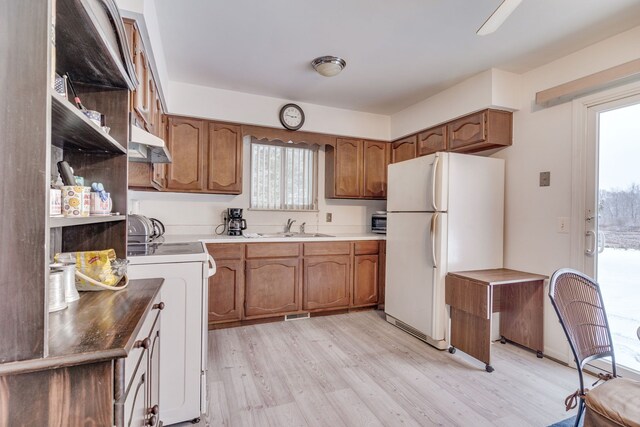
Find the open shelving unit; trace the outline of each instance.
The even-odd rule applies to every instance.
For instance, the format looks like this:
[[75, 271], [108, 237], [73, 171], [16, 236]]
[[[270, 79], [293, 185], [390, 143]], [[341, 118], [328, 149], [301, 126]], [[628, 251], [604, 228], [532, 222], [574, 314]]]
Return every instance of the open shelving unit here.
[[130, 91], [136, 88], [136, 79], [128, 48], [124, 27], [113, 0], [56, 0], [55, 34], [56, 46], [55, 67], [59, 75], [69, 74], [78, 95], [86, 108], [104, 113], [106, 125], [111, 128], [109, 134], [85, 116], [73, 103], [50, 88], [51, 108], [51, 170], [53, 176], [57, 168], [56, 162], [66, 160], [73, 169], [75, 175], [84, 177], [87, 186], [94, 182], [101, 182], [113, 200], [113, 211], [122, 214], [110, 216], [93, 216], [81, 218], [66, 218], [52, 217], [48, 219], [50, 234], [50, 257], [59, 252], [69, 252], [89, 250], [115, 249], [117, 257], [126, 258], [127, 227], [126, 222], [127, 202], [127, 152], [129, 136], [129, 119]]

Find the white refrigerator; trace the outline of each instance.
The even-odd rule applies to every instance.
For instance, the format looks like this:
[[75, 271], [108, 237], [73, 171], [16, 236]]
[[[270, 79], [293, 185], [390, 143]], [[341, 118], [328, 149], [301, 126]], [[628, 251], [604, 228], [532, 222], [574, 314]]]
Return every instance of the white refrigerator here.
[[448, 317], [445, 308], [445, 277], [448, 272], [498, 268], [503, 266], [504, 166], [504, 161], [500, 159], [453, 153], [436, 153], [388, 166], [387, 235], [385, 310], [387, 321], [439, 349], [447, 348]]

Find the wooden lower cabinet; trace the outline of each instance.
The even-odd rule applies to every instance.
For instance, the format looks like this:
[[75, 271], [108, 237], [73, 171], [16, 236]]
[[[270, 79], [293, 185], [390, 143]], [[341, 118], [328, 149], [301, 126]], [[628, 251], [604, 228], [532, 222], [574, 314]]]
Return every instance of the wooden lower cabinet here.
[[245, 318], [279, 315], [300, 310], [300, 262], [298, 258], [284, 258], [282, 259], [252, 259], [246, 261], [245, 274]]
[[350, 298], [351, 277], [350, 272], [350, 257], [346, 256], [325, 256], [323, 257], [313, 257], [304, 259], [303, 284], [303, 309], [308, 310], [312, 310], [332, 308], [345, 308], [349, 306]]
[[378, 309], [384, 309], [385, 299], [386, 272], [386, 241], [382, 240], [384, 241], [380, 241], [379, 250], [379, 258], [378, 291]]
[[209, 285], [208, 323], [224, 322], [241, 320], [243, 316], [242, 309], [244, 298], [244, 268], [242, 260], [216, 260], [217, 270], [215, 275], [209, 278]]
[[354, 257], [354, 278], [353, 289], [352, 306], [361, 306], [378, 304], [378, 280], [379, 268], [378, 255], [358, 255]]

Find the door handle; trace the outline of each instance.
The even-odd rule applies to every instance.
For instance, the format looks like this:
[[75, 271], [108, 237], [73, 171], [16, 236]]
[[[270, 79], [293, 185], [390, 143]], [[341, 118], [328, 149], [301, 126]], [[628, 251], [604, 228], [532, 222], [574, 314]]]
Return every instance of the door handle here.
[[437, 224], [438, 214], [434, 213], [431, 220], [430, 233], [430, 240], [432, 252], [432, 256], [433, 268], [437, 268], [436, 248], [435, 239]]
[[210, 267], [208, 270], [208, 276], [206, 277], [210, 277], [216, 274], [217, 268], [214, 258], [209, 254], [208, 255], [208, 261], [210, 265]]
[[436, 188], [437, 170], [440, 158], [438, 153], [436, 153], [435, 156], [432, 171], [431, 183], [432, 185], [432, 201], [431, 199], [433, 209], [434, 211], [438, 211], [436, 200]]
[[586, 237], [585, 241], [585, 245], [589, 243], [586, 241], [590, 236], [591, 238], [591, 246], [586, 248], [585, 250], [585, 254], [589, 256], [593, 256], [594, 255], [596, 251], [597, 241], [596, 233], [592, 230], [588, 230], [585, 234]]

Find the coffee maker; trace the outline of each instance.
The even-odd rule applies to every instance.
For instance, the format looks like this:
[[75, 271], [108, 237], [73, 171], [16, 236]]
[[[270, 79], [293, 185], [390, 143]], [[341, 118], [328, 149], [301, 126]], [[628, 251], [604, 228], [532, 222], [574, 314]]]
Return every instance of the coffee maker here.
[[243, 209], [239, 208], [227, 208], [227, 234], [231, 236], [242, 236], [242, 230], [247, 229], [246, 220], [242, 218]]

